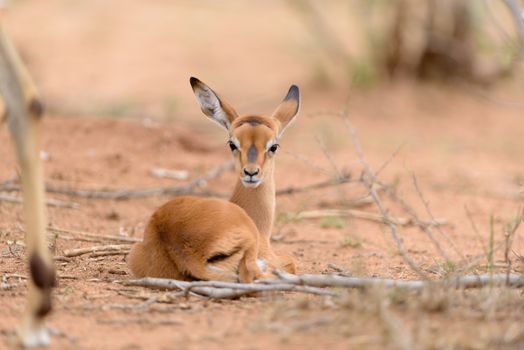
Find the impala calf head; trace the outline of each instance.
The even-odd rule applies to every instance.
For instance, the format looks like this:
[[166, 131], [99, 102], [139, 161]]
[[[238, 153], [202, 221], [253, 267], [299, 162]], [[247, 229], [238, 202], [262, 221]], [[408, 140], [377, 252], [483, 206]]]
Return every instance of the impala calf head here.
[[292, 85], [284, 99], [271, 116], [265, 116], [251, 115], [241, 116], [224, 100], [205, 84], [192, 76], [190, 82], [196, 97], [204, 114], [224, 128], [229, 133], [228, 145], [236, 160], [240, 178], [244, 187], [258, 187], [264, 180], [267, 173], [273, 169], [274, 156], [279, 147], [279, 141], [284, 131], [291, 123], [297, 115], [300, 107], [300, 94], [297, 86]]

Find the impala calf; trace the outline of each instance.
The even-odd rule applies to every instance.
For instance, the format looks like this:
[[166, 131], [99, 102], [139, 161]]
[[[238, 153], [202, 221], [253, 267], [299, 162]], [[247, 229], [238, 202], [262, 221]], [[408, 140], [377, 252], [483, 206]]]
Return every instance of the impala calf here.
[[279, 141], [284, 131], [298, 114], [300, 103], [299, 88], [292, 85], [284, 99], [271, 116], [259, 116], [255, 115], [239, 116], [233, 108], [210, 88], [196, 78], [191, 78], [190, 82], [196, 97], [204, 114], [228, 131], [228, 145], [236, 161], [238, 180], [229, 201], [187, 196], [175, 198], [157, 209], [147, 224], [143, 241], [134, 245], [129, 256], [129, 264], [134, 275], [138, 277], [159, 277], [192, 280], [216, 280], [250, 282], [269, 274], [276, 267], [291, 273], [295, 273], [295, 264], [290, 256], [274, 254], [270, 244], [271, 232], [274, 220], [275, 202], [274, 159], [279, 147]]

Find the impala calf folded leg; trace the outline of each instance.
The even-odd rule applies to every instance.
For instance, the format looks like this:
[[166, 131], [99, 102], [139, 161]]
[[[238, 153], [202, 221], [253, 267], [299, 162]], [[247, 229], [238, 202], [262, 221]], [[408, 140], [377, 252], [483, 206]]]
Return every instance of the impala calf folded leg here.
[[[146, 276], [194, 280], [246, 281], [255, 278], [261, 274], [256, 262], [256, 257], [258, 250], [258, 233], [256, 227], [242, 209], [234, 204], [216, 199], [184, 196], [176, 198], [157, 209], [151, 218], [146, 228], [143, 242], [134, 245], [129, 256], [130, 267], [134, 275], [138, 277]], [[201, 213], [206, 213], [204, 218]]]

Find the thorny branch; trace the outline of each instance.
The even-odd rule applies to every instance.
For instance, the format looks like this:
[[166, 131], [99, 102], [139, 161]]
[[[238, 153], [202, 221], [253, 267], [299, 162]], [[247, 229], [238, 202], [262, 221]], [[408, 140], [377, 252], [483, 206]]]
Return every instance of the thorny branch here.
[[341, 294], [323, 288], [359, 288], [380, 287], [419, 290], [433, 286], [441, 286], [451, 288], [481, 288], [488, 285], [505, 285], [511, 287], [520, 288], [524, 287], [524, 277], [512, 274], [476, 275], [461, 276], [434, 281], [424, 280], [402, 280], [362, 277], [353, 277], [334, 274], [323, 275], [318, 274], [295, 275], [276, 270], [279, 279], [260, 280], [253, 283], [241, 283], [214, 281], [201, 281], [191, 282], [168, 279], [148, 277], [136, 280], [122, 281], [125, 286], [139, 286], [158, 289], [175, 290], [180, 290], [186, 295], [190, 293], [215, 299], [231, 299], [262, 292], [296, 292], [328, 296], [336, 296]]
[[341, 112], [336, 114], [342, 116], [358, 154], [359, 160], [364, 169], [363, 173], [358, 181], [362, 183], [366, 186], [371, 197], [379, 209], [380, 214], [371, 214], [383, 218], [379, 221], [385, 222], [389, 226], [394, 239], [401, 254], [412, 268], [420, 270], [410, 258], [403, 247], [402, 239], [399, 235], [396, 226], [402, 224], [402, 221], [395, 221], [395, 219], [388, 215], [382, 203], [374, 186], [378, 185], [392, 200], [401, 205], [402, 209], [411, 217], [405, 221], [414, 224], [425, 233], [434, 245], [439, 253], [446, 261], [450, 261], [449, 257], [433, 234], [432, 229], [433, 226], [437, 227], [438, 232], [443, 236], [451, 247], [462, 257], [461, 253], [456, 247], [451, 238], [439, 227], [446, 222], [435, 218], [430, 209], [429, 204], [425, 199], [414, 175], [413, 180], [419, 196], [422, 201], [431, 220], [430, 222], [426, 222], [420, 219], [417, 213], [401, 198], [396, 193], [393, 187], [381, 181], [377, 176], [396, 156], [404, 146], [401, 144], [393, 153], [379, 168], [375, 173], [372, 172], [364, 157], [359, 141], [354, 130], [349, 122], [348, 115], [348, 106]]
[[[412, 217], [413, 220], [419, 228], [429, 236], [427, 231], [429, 226], [436, 226], [429, 222], [429, 223], [421, 220], [416, 212], [405, 200], [398, 196], [395, 189], [391, 186], [385, 183], [379, 179], [375, 175], [375, 180], [377, 183], [392, 200], [400, 205], [405, 212]], [[456, 253], [464, 260], [463, 255], [448, 235], [443, 231], [439, 230], [439, 232], [447, 241], [449, 246], [453, 248]], [[425, 208], [430, 211], [430, 216], [433, 217], [433, 215], [429, 207]], [[418, 191], [419, 191], [418, 195], [421, 196], [422, 194], [419, 187]], [[425, 202], [423, 195], [420, 199]], [[430, 238], [433, 243], [434, 240]]]
[[[419, 221], [419, 226], [427, 235], [433, 243], [443, 258], [444, 257], [447, 261], [451, 261], [446, 253], [442, 248], [440, 244], [433, 235], [431, 227], [429, 225], [425, 225], [420, 221], [416, 215], [412, 215], [415, 219], [415, 220]], [[416, 191], [426, 210], [430, 218], [433, 223], [435, 219], [429, 206], [429, 202], [425, 198], [418, 184], [417, 178], [416, 178], [415, 174], [412, 174], [412, 178]], [[441, 235], [446, 236], [443, 231], [439, 228]]]
[[384, 206], [377, 192], [374, 187], [374, 183], [376, 183], [376, 178], [369, 165], [366, 161], [358, 139], [346, 113], [343, 113], [343, 119], [352, 142], [356, 151], [364, 172], [361, 177], [362, 182], [367, 186], [369, 193], [374, 200], [377, 207], [384, 219], [384, 221], [389, 227], [393, 238], [400, 254], [408, 265], [423, 278], [427, 278], [426, 274], [411, 258], [407, 253], [402, 240], [397, 229], [397, 226], [391, 218], [388, 212]]

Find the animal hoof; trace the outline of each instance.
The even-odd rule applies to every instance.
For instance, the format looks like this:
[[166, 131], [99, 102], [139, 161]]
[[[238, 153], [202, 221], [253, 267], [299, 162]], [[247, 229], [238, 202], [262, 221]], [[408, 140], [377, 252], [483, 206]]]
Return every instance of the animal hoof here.
[[21, 342], [24, 348], [44, 347], [48, 347], [50, 344], [50, 338], [49, 333], [46, 327], [42, 325], [37, 326], [20, 332]]

